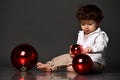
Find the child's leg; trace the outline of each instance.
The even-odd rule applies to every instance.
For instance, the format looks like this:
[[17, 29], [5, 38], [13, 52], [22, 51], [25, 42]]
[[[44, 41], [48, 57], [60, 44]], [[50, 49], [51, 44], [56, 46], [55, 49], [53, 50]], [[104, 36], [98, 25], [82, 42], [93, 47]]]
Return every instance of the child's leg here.
[[66, 69], [67, 66], [72, 64], [72, 59], [70, 55], [68, 54], [63, 54], [65, 55], [61, 55], [52, 59], [53, 60], [49, 61], [45, 64], [40, 63], [39, 66], [37, 63], [37, 67], [42, 70], [47, 71], [57, 71], [62, 68], [65, 67]]
[[70, 66], [68, 66], [66, 67], [66, 71], [70, 72], [74, 72], [74, 70], [71, 64]]
[[50, 65], [48, 64], [44, 64], [40, 62], [37, 63], [37, 68], [44, 71], [50, 72], [51, 70]]
[[64, 54], [62, 55], [61, 55], [52, 59], [52, 60], [47, 62], [47, 64], [50, 64], [52, 72], [53, 71], [57, 71], [63, 68], [66, 68], [67, 66], [72, 64], [72, 59], [70, 55], [71, 54]]
[[[100, 64], [101, 63], [94, 62], [93, 65], [93, 67], [91, 71], [93, 73], [99, 73], [103, 72], [104, 68], [104, 65]], [[65, 68], [67, 69], [65, 70], [70, 71], [74, 71], [73, 67], [71, 65]]]
[[95, 73], [99, 73], [103, 72], [104, 68], [104, 65], [96, 62], [94, 62], [93, 65], [92, 71], [90, 72]]

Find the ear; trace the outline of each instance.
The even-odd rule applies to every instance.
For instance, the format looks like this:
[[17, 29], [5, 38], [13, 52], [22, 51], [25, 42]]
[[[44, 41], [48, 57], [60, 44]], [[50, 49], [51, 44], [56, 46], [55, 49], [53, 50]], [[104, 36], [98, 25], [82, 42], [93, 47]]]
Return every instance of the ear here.
[[99, 27], [100, 23], [101, 22], [96, 22], [97, 29]]

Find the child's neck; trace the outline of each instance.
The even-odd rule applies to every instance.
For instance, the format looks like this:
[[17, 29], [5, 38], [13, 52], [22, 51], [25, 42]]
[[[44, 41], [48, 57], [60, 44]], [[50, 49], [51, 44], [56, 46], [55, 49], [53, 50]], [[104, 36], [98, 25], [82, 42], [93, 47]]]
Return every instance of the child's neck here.
[[89, 34], [85, 33], [84, 34], [83, 38], [85, 39]]

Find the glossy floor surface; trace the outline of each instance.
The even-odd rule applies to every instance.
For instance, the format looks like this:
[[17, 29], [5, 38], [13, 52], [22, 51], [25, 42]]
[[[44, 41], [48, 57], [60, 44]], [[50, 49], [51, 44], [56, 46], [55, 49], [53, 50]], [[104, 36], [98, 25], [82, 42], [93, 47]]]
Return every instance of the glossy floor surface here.
[[72, 72], [61, 71], [59, 72], [43, 72], [36, 69], [29, 70], [28, 72], [21, 72], [15, 69], [15, 68], [8, 67], [4, 67], [0, 69], [0, 80], [119, 80], [120, 78], [120, 71], [117, 70], [113, 71], [106, 71], [100, 74], [93, 74], [81, 75], [76, 74], [78, 73]]

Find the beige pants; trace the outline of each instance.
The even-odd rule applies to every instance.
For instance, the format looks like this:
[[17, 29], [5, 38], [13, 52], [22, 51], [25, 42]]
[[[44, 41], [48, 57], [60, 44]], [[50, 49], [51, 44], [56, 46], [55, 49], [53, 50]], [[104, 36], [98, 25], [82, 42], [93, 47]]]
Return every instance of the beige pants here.
[[[51, 67], [52, 72], [53, 71], [57, 71], [63, 68], [67, 68], [65, 67], [72, 65], [72, 62], [73, 58], [69, 55], [71, 54], [64, 54], [62, 55], [61, 55], [52, 59], [52, 60], [47, 62], [47, 65], [48, 63]], [[92, 70], [92, 72], [102, 72], [104, 68], [105, 67], [101, 64], [96, 62], [94, 62]]]

